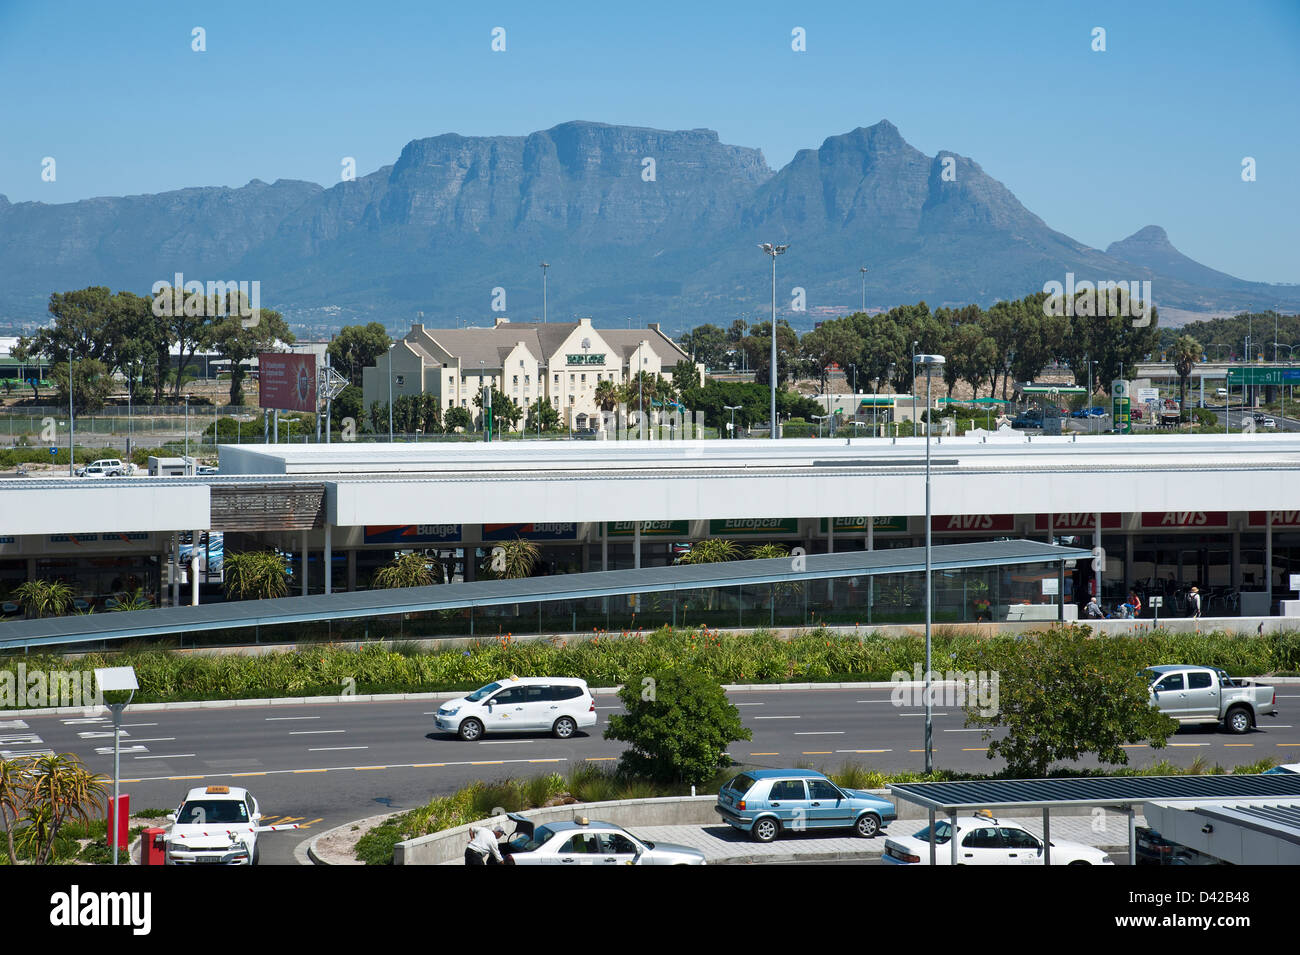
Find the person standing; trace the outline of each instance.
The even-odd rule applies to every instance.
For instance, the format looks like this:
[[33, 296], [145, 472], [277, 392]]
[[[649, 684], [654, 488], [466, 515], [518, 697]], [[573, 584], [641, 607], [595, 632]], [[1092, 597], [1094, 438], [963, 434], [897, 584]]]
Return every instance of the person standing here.
[[498, 844], [498, 839], [504, 835], [504, 830], [499, 824], [490, 828], [482, 827], [470, 827], [470, 841], [465, 850], [464, 860], [466, 865], [503, 864], [503, 860]]
[[1188, 606], [1191, 618], [1198, 619], [1201, 615], [1201, 598], [1198, 587], [1193, 586], [1190, 591], [1188, 598]]

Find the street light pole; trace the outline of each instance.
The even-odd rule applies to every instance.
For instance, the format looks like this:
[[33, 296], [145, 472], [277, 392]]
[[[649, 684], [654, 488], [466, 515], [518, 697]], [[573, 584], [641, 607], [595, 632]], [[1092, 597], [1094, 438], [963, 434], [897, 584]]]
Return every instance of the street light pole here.
[[392, 443], [394, 439], [393, 432], [393, 406], [392, 385], [393, 375], [392, 362], [393, 350], [397, 342], [392, 342], [389, 347], [387, 358], [388, 398], [389, 442]]
[[68, 375], [69, 399], [69, 477], [75, 477], [75, 427], [73, 403], [73, 352], [71, 344], [69, 348]]
[[862, 297], [861, 312], [865, 314], [865, 276], [868, 271], [866, 267], [860, 267], [862, 290]]
[[725, 410], [731, 411], [731, 426], [730, 430], [732, 439], [735, 437], [735, 411], [740, 409], [744, 406], [723, 406]]
[[[925, 526], [925, 636], [926, 658], [925, 723], [925, 772], [933, 772], [932, 681], [932, 643], [931, 639], [932, 617], [932, 509], [931, 483], [930, 428], [927, 421], [926, 433]], [[925, 367], [927, 382], [927, 419], [931, 405], [931, 386], [933, 370], [944, 366], [945, 358], [941, 355], [917, 355], [914, 359], [914, 381], [917, 363]]]
[[547, 300], [546, 289], [547, 271], [549, 268], [549, 263], [543, 262], [539, 264], [543, 272], [543, 323], [547, 323]]
[[776, 245], [769, 243], [762, 243], [759, 247], [772, 258], [772, 303], [770, 373], [770, 438], [774, 440], [779, 439], [779, 431], [777, 423], [777, 331], [776, 308], [776, 257], [788, 250], [788, 245]]
[[915, 435], [917, 425], [916, 406], [916, 381], [915, 377], [918, 341], [913, 341], [912, 346], [913, 377], [912, 386], [912, 406], [913, 416], [912, 420], [913, 428], [913, 435]]

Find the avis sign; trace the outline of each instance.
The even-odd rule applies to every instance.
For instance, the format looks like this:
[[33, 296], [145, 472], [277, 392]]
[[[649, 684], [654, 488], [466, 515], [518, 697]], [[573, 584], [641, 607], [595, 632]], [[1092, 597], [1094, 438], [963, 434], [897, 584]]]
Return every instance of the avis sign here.
[[935, 515], [931, 517], [933, 531], [943, 533], [968, 533], [1010, 531], [1014, 530], [1014, 514], [986, 515]]
[[1189, 512], [1146, 512], [1142, 514], [1141, 524], [1142, 528], [1191, 528], [1226, 527], [1228, 523], [1228, 512]]

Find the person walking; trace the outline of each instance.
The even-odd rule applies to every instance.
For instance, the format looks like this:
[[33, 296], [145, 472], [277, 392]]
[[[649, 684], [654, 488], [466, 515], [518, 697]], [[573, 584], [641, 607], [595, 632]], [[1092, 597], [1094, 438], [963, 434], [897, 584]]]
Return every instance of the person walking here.
[[470, 841], [465, 850], [464, 860], [466, 865], [476, 865], [503, 864], [503, 860], [498, 844], [498, 839], [504, 835], [504, 830], [499, 824], [490, 828], [482, 827], [470, 827]]
[[1104, 618], [1105, 614], [1100, 606], [1097, 596], [1093, 594], [1085, 608], [1085, 613], [1086, 617], [1096, 619]]
[[1199, 619], [1201, 615], [1201, 598], [1198, 587], [1193, 586], [1190, 591], [1188, 598], [1188, 603], [1189, 615], [1194, 619]]

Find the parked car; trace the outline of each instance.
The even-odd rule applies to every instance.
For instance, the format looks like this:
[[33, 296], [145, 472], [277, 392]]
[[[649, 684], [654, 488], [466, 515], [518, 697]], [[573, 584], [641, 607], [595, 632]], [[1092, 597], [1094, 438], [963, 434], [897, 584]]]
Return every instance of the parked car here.
[[1300, 763], [1284, 764], [1273, 767], [1265, 771], [1265, 774], [1300, 774]]
[[765, 769], [739, 774], [720, 788], [715, 809], [726, 823], [764, 843], [773, 841], [784, 831], [801, 831], [809, 829], [851, 829], [864, 838], [871, 838], [896, 817], [895, 805], [866, 791], [840, 788], [819, 772], [799, 769]]
[[585, 681], [575, 678], [513, 676], [489, 684], [463, 697], [445, 702], [437, 711], [435, 722], [438, 729], [454, 733], [467, 741], [476, 741], [486, 733], [507, 732], [549, 732], [559, 739], [569, 739], [578, 729], [596, 726], [597, 718], [594, 700]]
[[1273, 687], [1233, 679], [1223, 669], [1182, 665], [1161, 665], [1146, 668], [1150, 681], [1151, 705], [1184, 724], [1221, 723], [1227, 731], [1238, 734], [1247, 733], [1255, 726], [1259, 715], [1276, 716], [1276, 692]]
[[511, 839], [501, 848], [506, 864], [523, 865], [569, 864], [589, 865], [706, 865], [704, 854], [694, 848], [669, 843], [658, 843], [641, 839], [622, 827], [611, 823], [581, 818], [538, 825], [522, 815], [512, 813], [508, 816], [516, 826]]
[[209, 476], [219, 474], [219, 468], [217, 467], [207, 465], [197, 466], [196, 474], [200, 476]]
[[1021, 414], [1014, 418], [1011, 423], [1013, 428], [1019, 429], [1032, 428], [1039, 428], [1043, 427], [1043, 417], [1040, 412], [1030, 411]]
[[99, 459], [86, 466], [75, 470], [77, 476], [97, 477], [120, 476], [125, 472], [125, 467], [122, 461], [118, 459]]
[[[1044, 845], [1041, 839], [1018, 825], [989, 816], [966, 816], [957, 818], [958, 865], [1042, 865], [1045, 861]], [[928, 865], [930, 861], [930, 830], [928, 826], [911, 836], [886, 838], [882, 862], [898, 865]], [[1075, 842], [1053, 839], [1051, 843], [1052, 865], [1114, 865], [1106, 853], [1098, 848]], [[950, 821], [941, 820], [935, 822], [936, 865], [952, 865], [951, 843], [952, 831]]]
[[1219, 860], [1190, 848], [1164, 839], [1158, 832], [1148, 827], [1135, 827], [1135, 855], [1137, 865], [1211, 865], [1222, 864]]

